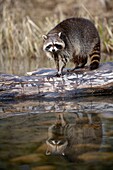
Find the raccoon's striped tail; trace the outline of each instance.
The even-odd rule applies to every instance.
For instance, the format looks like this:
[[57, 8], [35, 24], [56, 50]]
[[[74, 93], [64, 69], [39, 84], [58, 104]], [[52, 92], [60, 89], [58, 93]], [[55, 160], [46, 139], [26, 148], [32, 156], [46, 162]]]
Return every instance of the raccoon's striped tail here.
[[93, 49], [92, 53], [90, 55], [91, 62], [90, 65], [90, 70], [93, 70], [98, 68], [99, 66], [101, 56], [100, 55], [100, 43], [101, 42], [97, 43]]

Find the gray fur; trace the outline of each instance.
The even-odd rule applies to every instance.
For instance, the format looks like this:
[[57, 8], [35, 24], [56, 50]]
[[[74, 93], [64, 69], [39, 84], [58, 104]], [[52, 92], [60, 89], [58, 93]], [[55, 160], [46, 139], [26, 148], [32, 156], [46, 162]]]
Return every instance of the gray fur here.
[[[48, 37], [46, 38], [48, 39], [44, 40], [44, 44], [43, 48], [47, 55], [54, 59], [57, 66], [58, 72], [58, 74], [61, 74], [64, 68], [69, 60], [73, 62], [75, 64], [75, 68], [78, 68], [79, 66], [83, 67], [87, 62], [87, 59], [90, 55], [91, 59], [90, 69], [94, 69], [98, 68], [100, 59], [100, 38], [97, 30], [93, 23], [90, 20], [82, 18], [70, 18], [65, 20], [64, 20], [51, 30], [49, 32], [46, 36]], [[50, 42], [51, 43], [55, 44], [56, 43], [61, 45], [63, 47], [62, 48], [57, 50], [55, 47], [54, 47], [56, 51], [50, 51], [47, 49], [46, 48]], [[93, 55], [94, 55], [96, 59], [93, 62]], [[56, 57], [57, 59], [57, 60], [55, 59]], [[55, 58], [53, 57], [56, 56]], [[58, 65], [59, 62], [59, 67]]]

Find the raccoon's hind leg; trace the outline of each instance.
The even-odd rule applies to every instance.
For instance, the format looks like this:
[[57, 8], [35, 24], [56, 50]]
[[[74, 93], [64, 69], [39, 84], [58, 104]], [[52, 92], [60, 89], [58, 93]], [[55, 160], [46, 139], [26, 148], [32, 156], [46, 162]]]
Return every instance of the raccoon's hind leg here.
[[90, 56], [91, 61], [90, 66], [90, 70], [93, 70], [98, 68], [99, 66], [101, 56], [100, 55], [100, 43], [101, 42], [97, 43], [93, 49], [93, 50], [89, 56]]
[[69, 72], [72, 72], [76, 69], [80, 67], [78, 67], [79, 63], [79, 56], [76, 56], [74, 52], [73, 54], [73, 58], [71, 60], [72, 63], [74, 63], [74, 67], [70, 69], [66, 70]]
[[79, 66], [77, 67], [82, 68], [83, 68], [87, 62], [88, 57], [87, 56], [83, 56], [84, 57], [81, 57]]
[[76, 69], [83, 68], [87, 62], [87, 56], [80, 57], [76, 56], [76, 60], [73, 60], [74, 64], [75, 64], [74, 68], [73, 68], [69, 70], [68, 71], [68, 72], [72, 72], [76, 70]]

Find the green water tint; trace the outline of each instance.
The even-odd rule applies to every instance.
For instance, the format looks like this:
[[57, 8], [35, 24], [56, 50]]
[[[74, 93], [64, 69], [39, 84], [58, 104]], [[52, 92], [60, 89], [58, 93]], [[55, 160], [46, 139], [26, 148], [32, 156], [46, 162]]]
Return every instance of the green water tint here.
[[107, 100], [100, 98], [93, 99], [86, 100], [85, 99], [77, 101], [73, 100], [74, 101], [30, 101], [7, 103], [0, 103], [1, 108], [0, 111], [0, 169], [3, 170], [52, 170], [56, 169], [60, 170], [64, 169], [67, 170], [71, 169], [84, 170], [93, 170], [113, 169], [113, 113], [112, 98], [107, 98]]

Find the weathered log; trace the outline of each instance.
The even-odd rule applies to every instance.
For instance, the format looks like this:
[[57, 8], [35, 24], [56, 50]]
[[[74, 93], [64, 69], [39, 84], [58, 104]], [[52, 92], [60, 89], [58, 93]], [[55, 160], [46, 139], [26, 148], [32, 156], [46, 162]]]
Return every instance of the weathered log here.
[[64, 74], [64, 75], [60, 77], [55, 76], [56, 74], [56, 70], [54, 69], [47, 69], [45, 68], [29, 73], [29, 75], [21, 76], [12, 75], [4, 74], [0, 74], [0, 100], [17, 99], [29, 99], [31, 98], [36, 99], [34, 98], [41, 99], [55, 99], [61, 98], [66, 99], [79, 97], [84, 96], [94, 96], [109, 95], [113, 94], [113, 64], [112, 62], [108, 62], [100, 65], [99, 69], [91, 71], [88, 70], [88, 68], [82, 69], [77, 69], [75, 72], [71, 73], [66, 71], [65, 69]]

